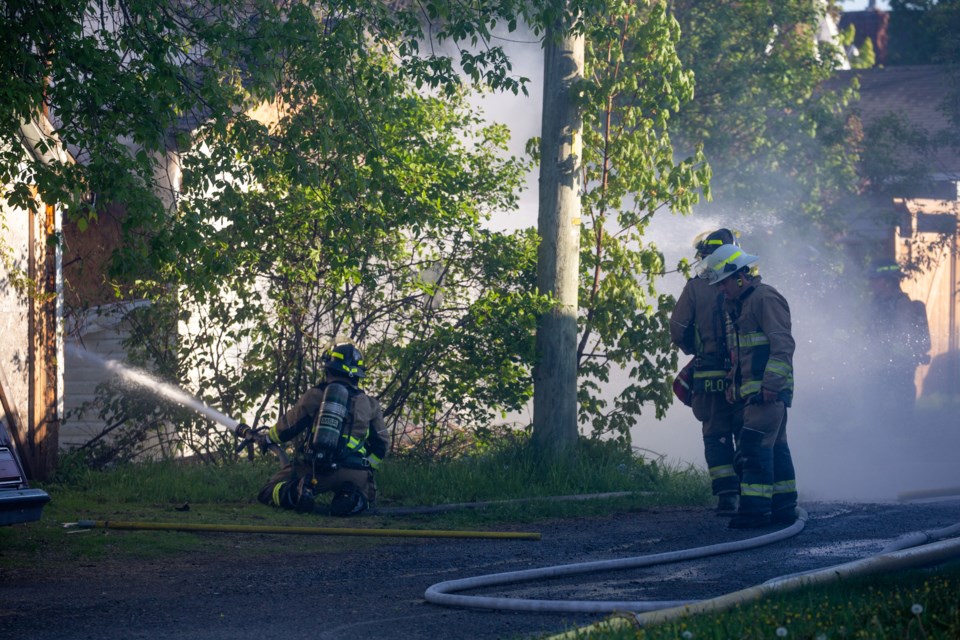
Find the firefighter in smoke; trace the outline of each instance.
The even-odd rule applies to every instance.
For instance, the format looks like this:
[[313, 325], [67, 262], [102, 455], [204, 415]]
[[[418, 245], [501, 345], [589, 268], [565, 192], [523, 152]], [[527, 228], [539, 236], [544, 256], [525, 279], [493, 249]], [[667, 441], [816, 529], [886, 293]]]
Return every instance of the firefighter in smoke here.
[[878, 264], [870, 271], [871, 315], [868, 331], [871, 347], [869, 357], [871, 364], [866, 377], [876, 393], [869, 394], [874, 398], [873, 409], [881, 419], [908, 420], [913, 417], [917, 393], [915, 378], [917, 366], [930, 363], [931, 341], [925, 303], [911, 299], [901, 288], [903, 272], [896, 262]]
[[[725, 398], [726, 383], [731, 364], [726, 344], [723, 305], [723, 294], [701, 277], [694, 277], [687, 281], [671, 315], [669, 324], [671, 341], [685, 353], [694, 357], [677, 379], [680, 384], [689, 381], [689, 395], [677, 394], [692, 408], [695, 418], [701, 422], [705, 459], [711, 480], [712, 493], [717, 497], [716, 513], [720, 516], [735, 516], [738, 508], [739, 481], [734, 464], [736, 434], [734, 408]], [[700, 264], [719, 247], [726, 244], [737, 245], [735, 234], [727, 229], [723, 228], [698, 236], [693, 243]]]
[[762, 527], [774, 523], [793, 523], [796, 519], [797, 493], [794, 467], [786, 435], [787, 409], [792, 402], [794, 383], [792, 362], [795, 346], [791, 331], [791, 317], [787, 300], [773, 287], [764, 283], [750, 269], [760, 258], [745, 253], [736, 245], [728, 244], [717, 248], [707, 259], [703, 275], [724, 294], [725, 302], [727, 343], [731, 351], [732, 366], [726, 396], [740, 416], [739, 452], [742, 458], [739, 511], [728, 526], [739, 529]]
[[377, 490], [374, 473], [387, 453], [389, 443], [381, 409], [377, 400], [362, 391], [356, 383], [366, 375], [362, 354], [352, 343], [338, 343], [323, 355], [324, 381], [307, 391], [270, 429], [253, 430], [246, 424], [237, 425], [236, 435], [265, 449], [271, 445], [281, 445], [303, 434], [302, 441], [293, 460], [268, 480], [260, 490], [258, 500], [265, 504], [307, 513], [314, 510], [316, 496], [325, 492], [333, 492], [330, 515], [347, 516], [360, 513], [374, 506]]

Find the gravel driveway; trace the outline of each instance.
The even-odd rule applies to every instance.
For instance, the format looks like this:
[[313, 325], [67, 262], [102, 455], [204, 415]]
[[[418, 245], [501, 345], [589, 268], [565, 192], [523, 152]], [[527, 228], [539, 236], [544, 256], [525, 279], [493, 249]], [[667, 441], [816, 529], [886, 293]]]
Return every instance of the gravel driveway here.
[[[426, 588], [442, 581], [508, 571], [628, 557], [697, 547], [755, 536], [756, 532], [732, 531], [708, 510], [689, 508], [656, 508], [600, 518], [568, 519], [515, 527], [519, 531], [541, 531], [542, 540], [352, 538], [342, 554], [311, 552], [307, 536], [297, 536], [292, 552], [252, 561], [244, 559], [243, 549], [268, 536], [207, 533], [208, 551], [184, 557], [135, 563], [110, 561], [70, 564], [57, 576], [30, 570], [0, 570], [0, 638], [22, 640], [110, 640], [147, 638], [235, 640], [277, 638], [345, 639], [420, 638], [536, 638], [601, 619], [606, 615], [510, 612], [440, 607], [423, 600]], [[542, 599], [612, 600], [701, 599], [759, 584], [776, 576], [837, 564], [875, 554], [888, 542], [907, 532], [936, 530], [960, 522], [960, 499], [918, 504], [821, 502], [804, 504], [810, 518], [804, 530], [795, 537], [763, 548], [658, 567], [626, 570], [499, 587], [483, 594]], [[141, 535], [137, 532], [112, 531], [108, 535]]]

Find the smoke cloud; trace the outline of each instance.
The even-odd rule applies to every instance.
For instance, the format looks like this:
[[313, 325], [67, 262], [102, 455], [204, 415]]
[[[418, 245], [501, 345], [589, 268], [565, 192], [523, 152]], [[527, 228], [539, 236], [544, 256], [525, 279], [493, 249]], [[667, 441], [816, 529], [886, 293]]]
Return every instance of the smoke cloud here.
[[[889, 391], [871, 384], [873, 378], [867, 355], [877, 349], [866, 330], [870, 311], [862, 304], [864, 283], [849, 265], [837, 264], [822, 240], [808, 240], [792, 245], [771, 241], [784, 226], [767, 212], [747, 213], [737, 210], [737, 214], [721, 217], [698, 210], [688, 217], [661, 213], [652, 221], [647, 238], [663, 252], [668, 269], [682, 258], [694, 261], [692, 241], [697, 234], [723, 226], [740, 230], [743, 248], [760, 256], [760, 274], [786, 297], [791, 309], [796, 350], [794, 363], [796, 390], [794, 406], [789, 410], [788, 437], [794, 457], [801, 500], [892, 501], [905, 492], [960, 486], [960, 422], [946, 410], [923, 409], [910, 419], [897, 414], [879, 415], [873, 410]], [[517, 31], [498, 40], [513, 62], [515, 74], [530, 78], [530, 96], [490, 95], [478, 102], [489, 120], [506, 123], [514, 134], [510, 153], [522, 156], [525, 142], [540, 131], [542, 88], [542, 54], [540, 44], [530, 32]], [[689, 408], [676, 401], [663, 420], [656, 419], [651, 408], [632, 431], [634, 445], [652, 457], [660, 457], [672, 465], [705, 467], [700, 427]], [[518, 211], [496, 214], [488, 225], [493, 229], [507, 231], [536, 225], [538, 209], [537, 168], [531, 172]], [[667, 273], [660, 281], [659, 289], [678, 297], [685, 281], [681, 273]], [[613, 380], [610, 389], [620, 389], [623, 381]], [[531, 421], [529, 411], [516, 419]]]

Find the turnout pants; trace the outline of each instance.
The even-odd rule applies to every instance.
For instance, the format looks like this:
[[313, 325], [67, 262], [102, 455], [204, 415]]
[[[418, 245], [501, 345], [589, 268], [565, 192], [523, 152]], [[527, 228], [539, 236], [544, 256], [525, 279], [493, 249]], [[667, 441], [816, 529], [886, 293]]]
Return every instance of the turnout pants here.
[[[261, 488], [258, 494], [258, 499], [262, 504], [283, 508], [294, 509], [299, 501], [299, 488], [300, 480], [306, 478], [308, 483], [311, 472], [310, 465], [299, 463], [285, 466], [268, 480]], [[320, 471], [316, 474], [317, 483], [312, 485], [315, 496], [327, 492], [334, 492], [345, 482], [352, 482], [365, 495], [370, 505], [375, 504], [377, 489], [373, 473], [370, 469], [354, 469], [338, 468], [334, 470]]]
[[734, 467], [735, 438], [739, 437], [738, 417], [736, 407], [728, 402], [723, 393], [694, 392], [691, 405], [695, 416], [702, 424], [702, 434], [704, 445], [705, 459], [710, 477], [713, 495], [740, 492], [740, 480]]
[[787, 410], [782, 400], [771, 403], [738, 405], [738, 411], [742, 412], [743, 423], [739, 441], [742, 458], [742, 478], [740, 486], [740, 513], [746, 515], [772, 515], [792, 513], [797, 505], [797, 495], [795, 471], [786, 436]]

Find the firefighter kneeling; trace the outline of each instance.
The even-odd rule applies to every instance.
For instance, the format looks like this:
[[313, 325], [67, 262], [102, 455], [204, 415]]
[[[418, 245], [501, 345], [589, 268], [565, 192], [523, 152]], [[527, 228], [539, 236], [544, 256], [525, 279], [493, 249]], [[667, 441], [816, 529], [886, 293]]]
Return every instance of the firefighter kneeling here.
[[377, 490], [373, 472], [377, 469], [389, 446], [381, 408], [377, 400], [360, 390], [356, 382], [365, 375], [362, 354], [352, 344], [342, 343], [328, 350], [323, 357], [325, 374], [323, 382], [307, 391], [269, 430], [254, 430], [243, 423], [236, 428], [236, 436], [265, 449], [271, 445], [281, 445], [303, 435], [295, 459], [267, 481], [258, 494], [259, 501], [265, 504], [305, 512], [314, 512], [315, 497], [326, 492], [333, 492], [330, 514], [336, 516], [354, 515], [373, 507]]

